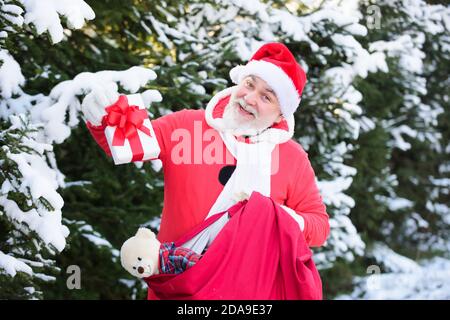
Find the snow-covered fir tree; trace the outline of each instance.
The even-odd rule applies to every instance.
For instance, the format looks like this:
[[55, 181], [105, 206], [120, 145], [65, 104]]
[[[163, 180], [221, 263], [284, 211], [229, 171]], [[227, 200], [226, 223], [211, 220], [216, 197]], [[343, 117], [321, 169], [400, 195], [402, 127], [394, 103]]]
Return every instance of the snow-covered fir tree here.
[[[65, 272], [55, 260], [66, 247], [70, 229], [74, 230], [73, 239], [78, 235], [83, 237], [97, 249], [106, 248], [111, 260], [117, 258], [117, 250], [91, 226], [81, 219], [72, 220], [68, 217], [62, 217], [63, 199], [61, 190], [89, 182], [70, 182], [59, 170], [54, 148], [71, 136], [71, 130], [80, 125], [80, 97], [101, 86], [107, 86], [115, 88], [119, 85], [124, 92], [135, 92], [157, 76], [149, 69], [137, 66], [122, 71], [86, 72], [75, 75], [69, 64], [57, 65], [74, 53], [62, 54], [52, 47], [68, 38], [72, 29], [80, 29], [86, 21], [96, 17], [91, 7], [82, 0], [69, 2], [49, 1], [44, 2], [23, 0], [19, 1], [1, 1], [2, 40], [0, 76], [1, 109], [0, 113], [2, 129], [1, 138], [1, 176], [0, 213], [1, 225], [0, 282], [2, 298], [41, 298], [47, 295], [40, 289], [61, 277]], [[148, 91], [145, 97], [155, 97], [154, 91]], [[61, 16], [65, 17], [66, 25], [62, 25]], [[52, 62], [51, 57], [60, 59]]]
[[[429, 261], [423, 259], [438, 255], [448, 258], [449, 248], [449, 184], [447, 167], [448, 161], [448, 92], [449, 27], [450, 9], [442, 4], [431, 5], [419, 0], [401, 2], [377, 1], [380, 27], [369, 31], [368, 44], [370, 49], [383, 51], [388, 58], [389, 74], [369, 78], [371, 82], [359, 84], [364, 97], [363, 102], [366, 116], [373, 126], [362, 134], [358, 144], [367, 146], [355, 152], [353, 162], [357, 164], [359, 178], [353, 185], [351, 190], [357, 204], [352, 213], [352, 218], [358, 229], [365, 231], [365, 241], [371, 244], [366, 253], [367, 264], [374, 263], [380, 267], [381, 274], [358, 280], [358, 289], [353, 293], [352, 298], [433, 298], [448, 299], [450, 295], [446, 283], [446, 261], [440, 259]], [[364, 3], [365, 9], [375, 8], [371, 3]], [[367, 281], [375, 281], [375, 285], [367, 287]]]

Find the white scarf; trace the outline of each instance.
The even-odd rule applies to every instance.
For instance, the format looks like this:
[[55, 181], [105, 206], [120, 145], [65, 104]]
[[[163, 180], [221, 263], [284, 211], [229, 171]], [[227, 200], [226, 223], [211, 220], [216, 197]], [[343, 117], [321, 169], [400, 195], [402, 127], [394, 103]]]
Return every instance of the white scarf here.
[[[208, 104], [205, 113], [205, 117], [208, 124], [218, 131], [228, 150], [236, 160], [236, 168], [208, 213], [206, 219], [215, 214], [225, 211], [238, 201], [237, 197], [241, 192], [250, 195], [254, 190], [265, 196], [270, 196], [271, 168], [272, 153], [277, 144], [286, 142], [293, 136], [294, 120], [293, 115], [287, 119], [289, 131], [278, 129], [270, 128], [259, 135], [250, 138], [250, 143], [239, 142], [234, 135], [226, 130], [222, 118], [213, 118], [213, 111], [220, 99], [230, 95], [235, 86], [224, 90], [215, 95]], [[226, 214], [183, 245], [181, 246], [189, 248], [199, 254], [212, 242], [218, 233], [226, 223], [230, 217]]]

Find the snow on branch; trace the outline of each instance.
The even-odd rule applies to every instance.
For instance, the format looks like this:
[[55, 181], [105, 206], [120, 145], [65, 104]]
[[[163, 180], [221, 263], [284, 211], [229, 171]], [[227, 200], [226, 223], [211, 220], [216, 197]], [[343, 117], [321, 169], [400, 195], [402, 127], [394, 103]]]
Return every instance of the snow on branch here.
[[[86, 72], [78, 74], [73, 80], [64, 81], [53, 88], [50, 93], [50, 100], [42, 105], [35, 106], [32, 110], [33, 121], [45, 123], [45, 133], [47, 143], [60, 143], [66, 139], [70, 134], [70, 128], [76, 126], [79, 121], [80, 102], [79, 97], [87, 94], [96, 88], [103, 87], [113, 87], [117, 92], [119, 84], [125, 90], [131, 93], [136, 92], [150, 81], [156, 79], [156, 73], [148, 68], [140, 67], [132, 67], [123, 71], [102, 71], [94, 73]], [[68, 123], [65, 122], [66, 114], [70, 114]]]
[[12, 95], [20, 92], [20, 86], [23, 86], [25, 82], [25, 79], [21, 71], [20, 65], [16, 61], [9, 53], [5, 50], [0, 49], [0, 97], [5, 98], [10, 98]]
[[8, 274], [13, 277], [15, 276], [17, 272], [24, 272], [30, 275], [32, 274], [32, 270], [28, 265], [12, 256], [5, 254], [4, 253], [0, 251], [0, 270], [3, 270]]
[[[8, 167], [15, 167], [20, 174], [9, 174], [5, 171], [2, 175], [3, 182], [0, 188], [0, 206], [10, 221], [18, 226], [26, 226], [25, 232], [34, 231], [46, 245], [50, 245], [49, 249], [55, 248], [59, 251], [63, 250], [66, 244], [65, 239], [69, 233], [68, 229], [61, 224], [61, 211], [64, 201], [57, 191], [59, 175], [55, 169], [48, 166], [45, 154], [53, 150], [51, 145], [37, 142], [38, 126], [28, 123], [24, 114], [10, 117], [12, 125], [9, 129], [2, 132], [2, 137], [8, 135], [10, 139], [15, 139], [14, 146], [4, 145], [1, 151], [6, 157], [10, 163]], [[13, 198], [9, 197], [13, 193], [22, 193], [26, 199], [26, 208], [22, 206]]]
[[63, 38], [64, 33], [60, 17], [61, 15], [67, 19], [67, 26], [71, 29], [80, 29], [84, 24], [85, 20], [91, 20], [95, 18], [95, 13], [85, 1], [81, 0], [19, 0], [24, 5], [25, 13], [24, 21], [25, 23], [34, 25], [38, 34], [48, 32], [53, 43], [59, 43]]

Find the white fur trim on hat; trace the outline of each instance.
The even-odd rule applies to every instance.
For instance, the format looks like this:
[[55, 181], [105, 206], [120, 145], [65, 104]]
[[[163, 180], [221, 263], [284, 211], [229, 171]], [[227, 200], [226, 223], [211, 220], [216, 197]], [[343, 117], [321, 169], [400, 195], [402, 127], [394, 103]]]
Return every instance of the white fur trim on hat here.
[[299, 105], [301, 99], [291, 78], [279, 67], [272, 63], [261, 60], [251, 60], [246, 66], [240, 65], [235, 67], [230, 70], [230, 78], [235, 84], [239, 84], [244, 78], [250, 75], [256, 76], [264, 80], [274, 91], [280, 103], [280, 107], [283, 115], [287, 117], [293, 114]]

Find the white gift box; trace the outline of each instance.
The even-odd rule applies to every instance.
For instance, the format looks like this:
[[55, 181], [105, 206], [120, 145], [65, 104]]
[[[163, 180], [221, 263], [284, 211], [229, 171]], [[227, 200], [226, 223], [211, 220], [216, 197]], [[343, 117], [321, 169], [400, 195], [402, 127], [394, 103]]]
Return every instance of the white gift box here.
[[[134, 155], [132, 148], [131, 148], [129, 140], [125, 138], [123, 146], [113, 146], [113, 143], [112, 143], [117, 126], [107, 126], [105, 129], [106, 138], [115, 164], [131, 163]], [[151, 136], [150, 136], [138, 129], [137, 131], [143, 151], [143, 158], [134, 161], [141, 161], [155, 159], [160, 155], [160, 149], [154, 130], [148, 117], [144, 120], [143, 125], [150, 130]], [[145, 109], [144, 103], [140, 94], [127, 95], [127, 97], [129, 106], [138, 106], [139, 109]]]

